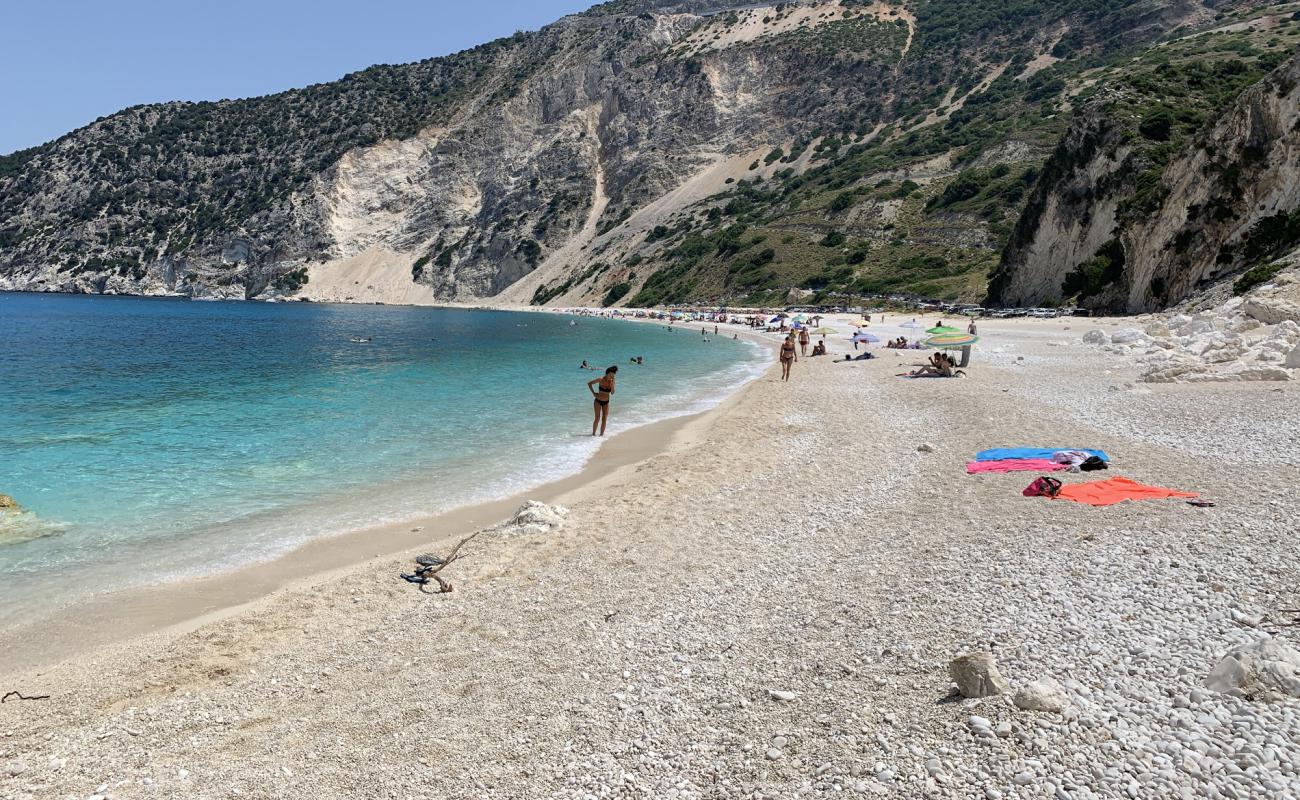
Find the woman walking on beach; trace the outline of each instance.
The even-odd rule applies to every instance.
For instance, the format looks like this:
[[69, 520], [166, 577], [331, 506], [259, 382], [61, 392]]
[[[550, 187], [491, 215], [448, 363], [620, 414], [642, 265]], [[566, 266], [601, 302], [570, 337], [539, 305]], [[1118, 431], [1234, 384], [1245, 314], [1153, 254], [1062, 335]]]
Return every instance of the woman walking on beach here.
[[786, 338], [781, 347], [780, 354], [780, 361], [782, 368], [782, 381], [788, 381], [792, 363], [797, 360], [797, 351], [794, 334], [790, 333]]
[[591, 380], [587, 384], [594, 397], [594, 417], [592, 431], [592, 436], [596, 436], [598, 426], [600, 436], [604, 435], [608, 418], [610, 397], [615, 392], [615, 375], [617, 371], [617, 366], [610, 366], [601, 378]]

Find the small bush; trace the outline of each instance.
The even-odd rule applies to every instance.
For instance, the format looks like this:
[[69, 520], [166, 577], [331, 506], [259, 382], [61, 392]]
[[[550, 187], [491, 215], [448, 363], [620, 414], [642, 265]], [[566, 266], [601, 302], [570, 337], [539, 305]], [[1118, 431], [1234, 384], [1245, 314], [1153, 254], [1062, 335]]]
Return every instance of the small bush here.
[[832, 213], [838, 213], [848, 209], [853, 205], [856, 195], [855, 191], [849, 190], [836, 195], [828, 207]]
[[621, 282], [611, 286], [603, 298], [602, 305], [607, 306], [611, 306], [627, 295], [631, 288], [630, 282]]
[[297, 269], [283, 274], [274, 279], [273, 286], [278, 290], [291, 293], [299, 290], [308, 283], [308, 271], [306, 267], [302, 267]]
[[1164, 142], [1170, 140], [1174, 119], [1168, 108], [1160, 107], [1147, 112], [1143, 117], [1138, 126], [1139, 133], [1148, 140]]
[[1243, 274], [1233, 283], [1233, 291], [1235, 295], [1241, 295], [1255, 287], [1271, 280], [1285, 265], [1281, 262], [1258, 265]]

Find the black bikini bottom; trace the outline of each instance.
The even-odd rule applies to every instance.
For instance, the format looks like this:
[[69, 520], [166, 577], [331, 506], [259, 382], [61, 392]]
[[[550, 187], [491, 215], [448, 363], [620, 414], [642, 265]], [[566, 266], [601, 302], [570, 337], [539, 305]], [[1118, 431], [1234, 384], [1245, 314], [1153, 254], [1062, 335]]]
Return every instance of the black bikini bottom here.
[[595, 399], [595, 403], [596, 403], [602, 406], [608, 405], [609, 401], [610, 400], [607, 400]]

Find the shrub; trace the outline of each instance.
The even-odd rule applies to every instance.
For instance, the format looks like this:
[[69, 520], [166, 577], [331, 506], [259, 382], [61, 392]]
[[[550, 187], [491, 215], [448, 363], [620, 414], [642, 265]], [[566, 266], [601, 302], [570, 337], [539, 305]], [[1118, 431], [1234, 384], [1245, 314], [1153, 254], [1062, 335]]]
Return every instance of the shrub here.
[[631, 288], [630, 282], [620, 282], [611, 286], [603, 298], [602, 305], [607, 306], [611, 306], [627, 295]]
[[306, 267], [301, 267], [297, 269], [283, 274], [275, 278], [272, 285], [278, 290], [291, 293], [299, 290], [308, 283], [308, 271]]
[[842, 245], [845, 240], [845, 236], [838, 231], [832, 230], [826, 234], [819, 244], [826, 247], [834, 247]]
[[911, 180], [904, 180], [892, 193], [892, 197], [896, 199], [902, 199], [907, 197], [912, 193], [920, 188], [919, 184]]
[[1139, 132], [1144, 138], [1154, 141], [1168, 141], [1171, 135], [1174, 119], [1172, 113], [1166, 108], [1162, 106], [1147, 112], [1140, 121], [1138, 128]]
[[1125, 266], [1125, 257], [1122, 246], [1117, 240], [1111, 240], [1102, 246], [1097, 255], [1077, 267], [1065, 277], [1061, 288], [1063, 296], [1084, 299], [1100, 294], [1107, 288], [1115, 284], [1123, 277]]
[[427, 254], [416, 260], [412, 266], [411, 272], [413, 281], [417, 281], [422, 277], [425, 267], [433, 257]]
[[926, 210], [933, 210], [939, 208], [947, 208], [959, 202], [973, 198], [980, 194], [989, 179], [989, 174], [976, 170], [966, 170], [961, 173], [952, 181], [948, 184], [940, 194], [930, 199], [926, 205]]
[[848, 209], [853, 205], [856, 194], [853, 190], [847, 190], [835, 196], [828, 207], [831, 212], [838, 213]]

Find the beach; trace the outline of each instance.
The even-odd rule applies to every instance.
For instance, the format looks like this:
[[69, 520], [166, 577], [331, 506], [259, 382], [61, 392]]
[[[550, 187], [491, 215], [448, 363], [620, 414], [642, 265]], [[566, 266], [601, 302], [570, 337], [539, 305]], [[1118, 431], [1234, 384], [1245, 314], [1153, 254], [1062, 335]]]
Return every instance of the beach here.
[[[1292, 704], [1209, 692], [1203, 681], [1227, 650], [1273, 633], [1293, 641], [1284, 609], [1300, 608], [1293, 522], [1300, 503], [1295, 383], [1151, 384], [1136, 382], [1136, 367], [1080, 340], [1086, 330], [1122, 328], [1127, 320], [980, 320], [981, 341], [965, 379], [912, 381], [895, 377], [929, 353], [872, 348], [878, 359], [843, 364], [848, 334], [829, 337], [832, 356], [799, 360], [786, 384], [775, 366], [712, 410], [617, 435], [579, 476], [451, 518], [314, 544], [260, 579], [236, 574], [139, 598], [131, 637], [97, 642], [95, 632], [122, 607], [25, 634], [0, 679], [0, 690], [50, 697], [0, 705], [0, 798], [379, 798], [796, 797], [838, 791], [887, 797], [1280, 797], [1300, 791], [1300, 715]], [[1020, 494], [1036, 473], [965, 475], [965, 463], [983, 448], [1021, 445], [1101, 447], [1114, 459], [1107, 474], [1199, 493], [1213, 508], [1167, 499], [1099, 508]], [[548, 532], [486, 533], [444, 572], [456, 590], [430, 595], [399, 579], [417, 552], [444, 552], [464, 532], [503, 520], [524, 497], [568, 507], [563, 526]], [[956, 655], [990, 651], [1012, 691], [974, 700], [952, 695], [948, 664]], [[1019, 687], [1047, 678], [1060, 684], [1062, 711], [1024, 711], [1009, 700]], [[898, 335], [893, 314], [880, 335]]]

